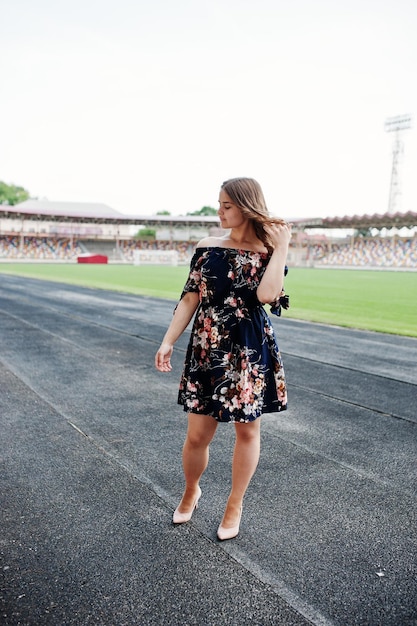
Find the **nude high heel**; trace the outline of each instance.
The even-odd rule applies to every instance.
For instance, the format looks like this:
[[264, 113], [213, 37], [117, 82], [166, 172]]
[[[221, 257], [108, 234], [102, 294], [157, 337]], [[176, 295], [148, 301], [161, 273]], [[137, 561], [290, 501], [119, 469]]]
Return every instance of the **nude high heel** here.
[[180, 524], [188, 522], [191, 518], [194, 512], [194, 510], [198, 508], [198, 504], [202, 494], [200, 487], [199, 488], [198, 494], [194, 502], [194, 504], [190, 512], [184, 513], [180, 513], [177, 507], [173, 515], [173, 524]]
[[234, 538], [238, 535], [240, 527], [240, 523], [242, 515], [242, 508], [241, 506], [238, 522], [235, 526], [228, 528], [223, 527], [220, 523], [217, 532], [217, 536], [220, 541], [222, 541]]

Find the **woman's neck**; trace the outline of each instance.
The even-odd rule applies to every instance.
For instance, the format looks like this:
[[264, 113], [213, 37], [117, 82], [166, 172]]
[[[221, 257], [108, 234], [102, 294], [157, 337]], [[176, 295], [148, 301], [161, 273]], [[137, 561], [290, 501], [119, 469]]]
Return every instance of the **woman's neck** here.
[[261, 252], [265, 251], [266, 249], [263, 243], [258, 239], [252, 226], [250, 225], [232, 229], [229, 234], [224, 236], [223, 241], [231, 247], [243, 249], [254, 250]]
[[243, 225], [236, 228], [232, 228], [229, 234], [228, 239], [232, 242], [239, 246], [244, 245], [255, 245], [260, 243], [256, 235], [253, 227], [251, 223], [247, 223]]

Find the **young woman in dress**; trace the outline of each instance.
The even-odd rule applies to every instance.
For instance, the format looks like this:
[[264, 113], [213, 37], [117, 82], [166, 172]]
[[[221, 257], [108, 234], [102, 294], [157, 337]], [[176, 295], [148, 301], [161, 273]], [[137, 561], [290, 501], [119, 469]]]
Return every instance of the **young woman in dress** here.
[[178, 401], [188, 413], [188, 428], [183, 450], [183, 467], [185, 479], [185, 489], [182, 499], [174, 513], [173, 522], [179, 524], [190, 520], [201, 496], [199, 481], [208, 464], [210, 444], [219, 422], [234, 422], [236, 437], [232, 463], [232, 486], [217, 534], [219, 540], [232, 539], [239, 531], [244, 496], [258, 463], [260, 451], [260, 417], [261, 413], [285, 410], [287, 405], [286, 385], [281, 357], [270, 320], [263, 307], [267, 303], [273, 304], [271, 311], [279, 313], [281, 303], [286, 307], [283, 291], [285, 263], [291, 236], [291, 225], [269, 215], [260, 185], [251, 178], [234, 178], [221, 185], [218, 213], [222, 228], [229, 230], [223, 237], [208, 237], [199, 242], [191, 262], [190, 273], [172, 320], [155, 357], [156, 368], [161, 372], [168, 372], [172, 369], [170, 361], [174, 345], [195, 314], [193, 326], [180, 384]]

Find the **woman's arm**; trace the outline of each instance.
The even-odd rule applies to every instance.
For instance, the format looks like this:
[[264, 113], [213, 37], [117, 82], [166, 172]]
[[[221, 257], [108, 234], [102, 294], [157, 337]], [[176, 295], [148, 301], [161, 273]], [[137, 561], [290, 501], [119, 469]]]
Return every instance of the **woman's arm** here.
[[281, 293], [283, 288], [285, 264], [291, 235], [291, 225], [285, 224], [272, 224], [270, 227], [266, 227], [273, 243], [274, 249], [267, 267], [257, 289], [257, 298], [262, 303], [269, 303], [275, 301]]
[[199, 294], [196, 292], [188, 292], [183, 297], [178, 304], [175, 311], [171, 322], [155, 357], [155, 368], [162, 372], [169, 372], [172, 368], [170, 361], [174, 344], [184, 331], [188, 325], [199, 304]]

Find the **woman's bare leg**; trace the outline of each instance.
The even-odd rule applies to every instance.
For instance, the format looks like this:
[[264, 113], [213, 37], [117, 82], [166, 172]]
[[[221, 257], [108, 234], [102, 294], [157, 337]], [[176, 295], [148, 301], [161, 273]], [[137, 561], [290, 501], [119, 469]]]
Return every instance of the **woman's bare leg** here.
[[221, 525], [225, 528], [230, 528], [238, 524], [244, 496], [251, 479], [257, 467], [260, 453], [260, 417], [251, 423], [235, 423], [236, 437], [232, 466], [232, 486]]
[[183, 466], [185, 481], [185, 489], [182, 500], [178, 507], [179, 513], [185, 513], [191, 510], [198, 494], [199, 481], [208, 464], [209, 454], [209, 445], [215, 433], [218, 423], [213, 417], [205, 415], [190, 413], [188, 416], [188, 428], [186, 437], [183, 448]]

